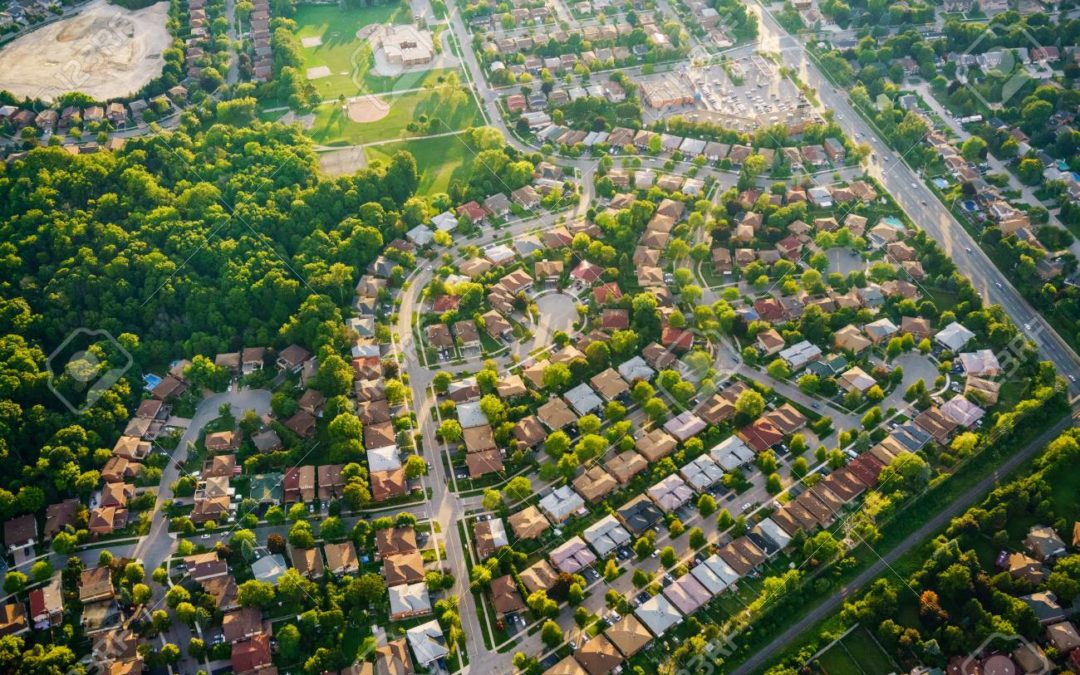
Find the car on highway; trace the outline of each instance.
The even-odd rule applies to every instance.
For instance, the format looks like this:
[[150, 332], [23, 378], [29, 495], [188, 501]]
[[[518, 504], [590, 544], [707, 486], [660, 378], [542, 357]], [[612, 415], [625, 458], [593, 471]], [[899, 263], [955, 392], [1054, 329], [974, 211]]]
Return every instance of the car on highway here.
[[995, 282], [995, 284], [999, 289], [1003, 289], [1003, 286], [1001, 282]]
[[1031, 324], [1029, 323], [1024, 323], [1023, 326], [1025, 330], [1030, 331], [1031, 329]]
[[970, 254], [971, 253], [973, 252], [971, 247], [965, 247], [965, 251]]

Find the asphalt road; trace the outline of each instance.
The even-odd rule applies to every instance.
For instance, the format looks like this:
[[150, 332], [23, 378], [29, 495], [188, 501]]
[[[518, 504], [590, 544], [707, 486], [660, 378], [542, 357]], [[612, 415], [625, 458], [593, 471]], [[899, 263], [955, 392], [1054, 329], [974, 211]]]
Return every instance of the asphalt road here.
[[867, 172], [879, 180], [916, 225], [925, 230], [939, 243], [963, 275], [968, 278], [988, 303], [1001, 305], [1011, 318], [1038, 347], [1044, 358], [1051, 360], [1062, 374], [1069, 378], [1073, 393], [1077, 392], [1080, 379], [1080, 359], [1037, 311], [1033, 309], [948, 210], [931, 191], [916, 172], [879, 138], [877, 134], [849, 103], [846, 91], [834, 87], [821, 73], [809, 57], [803, 44], [783, 30], [767, 10], [750, 5], [760, 16], [761, 44], [763, 49], [779, 52], [785, 65], [794, 70], [804, 82], [816, 90], [822, 108], [834, 111], [837, 123], [853, 140], [869, 142], [874, 154], [868, 160]]
[[1079, 420], [1080, 413], [1074, 412], [1072, 416], [1063, 420], [1042, 434], [999, 466], [993, 473], [987, 476], [933, 517], [854, 579], [838, 593], [814, 608], [733, 671], [731, 675], [749, 675], [764, 668], [778, 652], [795, 642], [802, 634], [839, 609], [844, 600], [888, 570], [899, 559], [916, 546], [927, 540], [983, 497], [1003, 478], [1039, 452], [1054, 438]]

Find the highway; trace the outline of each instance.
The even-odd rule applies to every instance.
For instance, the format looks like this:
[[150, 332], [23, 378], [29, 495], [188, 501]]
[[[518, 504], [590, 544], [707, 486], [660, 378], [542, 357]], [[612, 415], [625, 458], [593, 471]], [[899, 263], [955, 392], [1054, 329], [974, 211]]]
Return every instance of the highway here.
[[1080, 358], [1013, 286], [1006, 275], [999, 270], [947, 208], [923, 182], [919, 175], [879, 137], [876, 131], [856, 111], [848, 100], [846, 92], [833, 86], [821, 73], [809, 56], [804, 45], [784, 30], [765, 7], [751, 5], [750, 9], [759, 14], [760, 43], [762, 50], [778, 52], [784, 64], [795, 71], [804, 82], [816, 90], [821, 108], [834, 111], [836, 121], [851, 139], [868, 141], [874, 153], [868, 160], [867, 171], [883, 185], [917, 226], [927, 231], [939, 244], [956, 265], [961, 274], [967, 277], [988, 303], [1001, 305], [1016, 324], [1038, 347], [1043, 357], [1053, 362], [1059, 371], [1069, 379], [1073, 393], [1077, 392], [1080, 379]]

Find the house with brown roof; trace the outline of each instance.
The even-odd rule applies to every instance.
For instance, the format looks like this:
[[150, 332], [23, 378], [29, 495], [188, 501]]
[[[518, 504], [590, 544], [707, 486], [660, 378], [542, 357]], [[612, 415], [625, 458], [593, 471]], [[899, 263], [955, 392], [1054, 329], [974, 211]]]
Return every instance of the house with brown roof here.
[[293, 372], [299, 372], [304, 363], [311, 358], [311, 353], [304, 348], [295, 344], [291, 344], [279, 353], [276, 363], [278, 369]]
[[655, 462], [665, 457], [673, 452], [677, 446], [676, 439], [661, 429], [657, 428], [644, 435], [636, 441], [635, 446], [638, 452], [646, 459], [650, 462]]
[[232, 646], [230, 662], [234, 673], [241, 675], [258, 671], [272, 666], [272, 656], [269, 636], [264, 633], [237, 643]]
[[504, 471], [504, 465], [502, 455], [500, 450], [492, 448], [483, 451], [467, 453], [465, 459], [470, 479], [476, 479], [491, 473], [499, 473]]
[[15, 600], [4, 605], [0, 606], [0, 636], [17, 635], [27, 632], [29, 630], [29, 626], [24, 605], [21, 601]]
[[512, 430], [512, 434], [518, 442], [528, 448], [535, 447], [547, 437], [547, 433], [543, 428], [540, 421], [536, 416], [531, 415], [518, 421]]
[[383, 560], [383, 573], [387, 586], [415, 583], [423, 580], [425, 572], [422, 555], [417, 551], [406, 553], [401, 553], [385, 556]]
[[577, 417], [563, 399], [557, 396], [553, 396], [549, 401], [540, 407], [537, 411], [537, 416], [551, 431], [561, 430], [577, 421]]
[[605, 635], [600, 634], [585, 642], [575, 654], [576, 659], [589, 675], [606, 675], [616, 668], [623, 660], [623, 656]]
[[591, 465], [581, 475], [575, 478], [572, 482], [575, 491], [590, 503], [597, 503], [618, 487], [618, 481], [599, 465]]
[[317, 467], [318, 497], [320, 501], [327, 502], [342, 495], [345, 483], [342, 473], [344, 465], [339, 464], [337, 465], [321, 465]]
[[768, 419], [763, 417], [737, 431], [737, 435], [749, 447], [757, 453], [761, 452], [777, 444], [783, 440], [783, 433]]
[[606, 462], [605, 467], [607, 470], [620, 484], [625, 485], [635, 476], [645, 471], [648, 467], [648, 461], [641, 455], [635, 451], [627, 451], [616, 455]]
[[520, 579], [530, 593], [540, 590], [548, 590], [554, 585], [559, 575], [546, 558], [540, 560], [520, 573]]
[[490, 589], [493, 604], [498, 615], [504, 615], [524, 611], [526, 607], [512, 576], [508, 574], [491, 580]]
[[113, 599], [115, 594], [111, 576], [111, 569], [106, 566], [86, 569], [81, 573], [79, 587], [79, 601], [85, 604]]
[[317, 579], [323, 576], [324, 567], [322, 556], [317, 548], [305, 549], [293, 547], [290, 554], [293, 567], [302, 575], [310, 579]]
[[208, 458], [204, 463], [202, 473], [203, 478], [208, 478], [219, 477], [230, 478], [237, 473], [236, 456], [233, 454], [217, 455]]
[[359, 559], [353, 543], [349, 541], [339, 543], [327, 542], [323, 547], [326, 559], [326, 568], [332, 575], [356, 574], [359, 570]]
[[507, 520], [517, 539], [535, 539], [541, 536], [551, 525], [537, 507], [531, 506], [509, 516]]
[[409, 492], [403, 467], [398, 469], [374, 472], [370, 474], [373, 501], [379, 502], [386, 501], [393, 498], [405, 496]]
[[263, 621], [262, 611], [254, 607], [245, 607], [240, 609], [225, 613], [222, 618], [222, 634], [227, 643], [232, 644], [253, 638], [266, 632]]
[[206, 434], [204, 440], [204, 444], [208, 452], [214, 453], [235, 452], [240, 446], [242, 438], [242, 433], [238, 430], [228, 430]]
[[415, 530], [411, 527], [393, 527], [376, 530], [376, 550], [375, 559], [378, 560], [387, 556], [414, 552], [418, 550]]
[[316, 424], [316, 418], [308, 412], [303, 410], [298, 410], [295, 414], [285, 420], [282, 424], [291, 431], [304, 440], [314, 435]]
[[376, 656], [375, 667], [376, 675], [411, 675], [415, 672], [409, 655], [407, 643], [405, 637], [376, 648], [375, 652]]
[[38, 536], [37, 522], [35, 515], [27, 514], [5, 521], [3, 529], [4, 533], [4, 544], [8, 551], [12, 553], [18, 550], [30, 547], [34, 544]]
[[365, 449], [371, 449], [382, 448], [396, 445], [396, 433], [392, 422], [384, 422], [384, 423], [369, 425], [365, 426], [363, 432]]
[[134, 485], [122, 483], [107, 483], [102, 487], [99, 505], [103, 507], [113, 506], [118, 507], [125, 507], [129, 499], [134, 495], [135, 489]]

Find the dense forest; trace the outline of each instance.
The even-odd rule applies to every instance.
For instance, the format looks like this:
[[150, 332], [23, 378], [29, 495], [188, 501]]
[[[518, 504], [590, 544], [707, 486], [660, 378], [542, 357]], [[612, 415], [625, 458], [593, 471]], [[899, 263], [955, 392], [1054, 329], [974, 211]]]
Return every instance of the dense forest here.
[[[297, 128], [254, 122], [252, 99], [219, 103], [215, 111], [188, 112], [176, 132], [129, 141], [122, 152], [71, 155], [59, 148], [38, 148], [0, 171], [0, 455], [21, 467], [0, 477], [0, 519], [38, 510], [60, 497], [89, 493], [97, 484], [97, 474], [140, 391], [142, 372], [162, 371], [172, 359], [254, 346], [281, 347], [295, 340], [316, 351], [325, 344], [344, 349], [340, 308], [350, 303], [357, 278], [388, 241], [428, 216], [428, 203], [413, 196], [419, 176], [412, 156], [401, 152], [384, 167], [330, 179], [318, 173], [310, 143]], [[76, 330], [106, 331], [114, 340], [97, 340], [89, 351], [108, 367], [122, 367], [128, 351], [134, 363], [90, 411], [75, 420], [51, 391], [48, 356]], [[74, 390], [77, 378], [56, 363], [58, 391]]]

